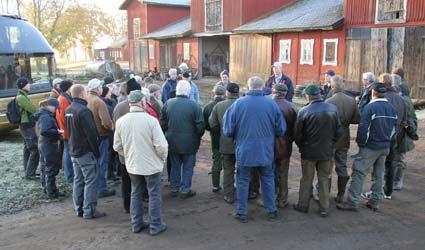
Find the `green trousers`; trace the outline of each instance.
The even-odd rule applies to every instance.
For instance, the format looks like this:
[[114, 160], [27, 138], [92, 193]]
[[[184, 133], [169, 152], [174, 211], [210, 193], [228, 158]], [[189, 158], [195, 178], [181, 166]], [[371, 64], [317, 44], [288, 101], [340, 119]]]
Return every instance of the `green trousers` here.
[[220, 187], [220, 176], [222, 168], [222, 157], [220, 151], [219, 153], [219, 149], [212, 148], [212, 152], [213, 162], [211, 173], [212, 173], [212, 183], [213, 187]]
[[235, 177], [235, 165], [236, 163], [235, 154], [222, 154], [223, 166], [223, 185], [224, 195], [227, 196], [233, 196], [235, 191], [234, 187]]

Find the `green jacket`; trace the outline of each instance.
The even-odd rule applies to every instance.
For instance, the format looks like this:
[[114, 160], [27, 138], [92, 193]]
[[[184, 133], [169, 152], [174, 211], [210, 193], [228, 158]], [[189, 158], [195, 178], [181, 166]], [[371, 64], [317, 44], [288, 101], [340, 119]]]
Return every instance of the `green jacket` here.
[[28, 92], [24, 90], [20, 89], [18, 90], [18, 94], [16, 98], [17, 103], [20, 108], [21, 112], [21, 124], [26, 124], [31, 122], [30, 119], [30, 115], [36, 112], [36, 108], [35, 106], [28, 97]]
[[206, 105], [203, 110], [205, 125], [206, 130], [210, 131], [211, 139], [211, 145], [213, 149], [219, 149], [220, 137], [220, 128], [216, 129], [212, 129], [208, 121], [214, 107], [220, 102], [224, 100], [225, 99], [221, 96], [215, 96], [214, 99], [207, 104]]

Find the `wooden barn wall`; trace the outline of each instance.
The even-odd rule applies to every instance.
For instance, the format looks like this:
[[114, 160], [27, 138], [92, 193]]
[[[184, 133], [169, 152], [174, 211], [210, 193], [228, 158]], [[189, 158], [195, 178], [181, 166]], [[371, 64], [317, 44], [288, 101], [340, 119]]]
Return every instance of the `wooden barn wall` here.
[[246, 83], [249, 77], [254, 76], [259, 76], [266, 80], [270, 73], [270, 66], [272, 62], [272, 40], [271, 35], [264, 35], [251, 34], [247, 35], [230, 35], [230, 64], [229, 69], [231, 73], [232, 80], [241, 83]]
[[141, 23], [140, 28], [140, 33], [142, 36], [146, 34], [147, 34], [147, 21], [146, 23], [147, 17], [147, 6], [144, 4], [142, 4], [138, 1], [132, 1], [132, 2], [128, 7], [127, 13], [128, 17], [127, 21], [128, 23], [128, 33], [129, 39], [134, 39], [133, 24], [133, 19], [136, 18], [140, 18]]
[[192, 31], [195, 33], [200, 32], [204, 32], [205, 30], [205, 13], [204, 0], [192, 0], [191, 3], [190, 13], [191, 17]]
[[223, 30], [226, 31], [231, 31], [236, 28], [242, 25], [242, 4], [243, 0], [223, 0]]
[[186, 17], [190, 16], [190, 8], [178, 7], [168, 7], [153, 5], [147, 5], [147, 32], [149, 33], [159, 29], [173, 23]]
[[[177, 63], [178, 65], [182, 63], [183, 62], [187, 63], [192, 70], [194, 70], [198, 71], [199, 63], [199, 38], [193, 37], [187, 37], [185, 38], [181, 38], [177, 39]], [[190, 45], [190, 60], [184, 60], [183, 49], [184, 45], [183, 44], [185, 43], [189, 43]]]
[[416, 27], [407, 27], [405, 37], [405, 45], [404, 62], [403, 67], [405, 71], [405, 77], [411, 89], [411, 93], [413, 98], [425, 99], [425, 26], [418, 26]]

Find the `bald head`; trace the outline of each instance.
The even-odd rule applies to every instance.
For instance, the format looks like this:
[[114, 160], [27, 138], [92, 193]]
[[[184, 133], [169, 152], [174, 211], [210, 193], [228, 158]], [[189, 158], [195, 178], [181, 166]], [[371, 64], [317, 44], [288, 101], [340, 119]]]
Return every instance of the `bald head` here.
[[80, 84], [74, 84], [71, 88], [71, 94], [72, 98], [75, 98], [86, 99], [87, 95], [87, 92], [86, 87]]
[[331, 85], [333, 92], [339, 92], [344, 90], [344, 82], [342, 77], [338, 75], [331, 77]]
[[248, 79], [248, 84], [249, 90], [262, 90], [264, 88], [265, 84], [264, 80], [261, 78], [257, 76], [254, 76]]

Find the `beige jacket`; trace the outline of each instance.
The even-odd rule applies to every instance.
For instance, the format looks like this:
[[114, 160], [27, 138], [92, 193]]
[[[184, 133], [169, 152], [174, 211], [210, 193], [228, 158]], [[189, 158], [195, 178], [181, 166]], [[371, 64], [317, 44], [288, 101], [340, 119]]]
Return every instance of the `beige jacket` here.
[[112, 133], [112, 122], [106, 103], [100, 98], [98, 94], [94, 92], [90, 92], [87, 99], [88, 104], [87, 107], [92, 111], [99, 136], [107, 136], [111, 131]]
[[147, 176], [162, 172], [164, 164], [166, 160], [168, 152], [168, 144], [159, 123], [156, 119], [145, 112], [141, 108], [135, 107], [131, 107], [129, 113], [118, 119], [115, 130], [113, 149], [125, 157], [126, 169], [130, 174]]

